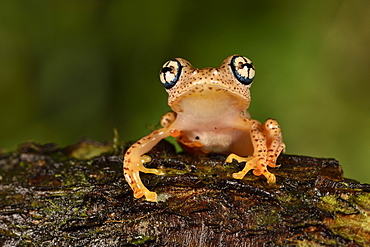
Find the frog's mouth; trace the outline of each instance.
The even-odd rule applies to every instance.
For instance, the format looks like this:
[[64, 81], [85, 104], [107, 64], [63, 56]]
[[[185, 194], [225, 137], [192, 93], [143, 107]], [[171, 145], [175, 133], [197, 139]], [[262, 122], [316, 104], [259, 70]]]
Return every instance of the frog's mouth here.
[[250, 98], [249, 90], [238, 90], [238, 87], [232, 88], [221, 85], [210, 84], [196, 84], [191, 87], [183, 91], [178, 93], [176, 98], [170, 97], [169, 96], [168, 103], [174, 111], [179, 112], [199, 111], [202, 107], [202, 111], [207, 112], [214, 112], [231, 111], [229, 110], [238, 111], [242, 111], [246, 110], [249, 106]]

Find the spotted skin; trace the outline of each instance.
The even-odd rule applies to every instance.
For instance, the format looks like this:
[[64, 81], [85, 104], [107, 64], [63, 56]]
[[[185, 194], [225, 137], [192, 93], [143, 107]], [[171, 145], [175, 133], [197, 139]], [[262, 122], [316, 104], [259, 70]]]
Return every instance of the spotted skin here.
[[243, 179], [249, 170], [253, 170], [253, 175], [266, 177], [268, 183], [276, 183], [276, 176], [268, 171], [268, 167], [277, 167], [276, 161], [279, 154], [285, 151], [280, 127], [276, 120], [270, 118], [263, 124], [250, 118], [247, 109], [251, 101], [249, 89], [255, 76], [255, 69], [253, 64], [248, 58], [237, 55], [232, 55], [225, 59], [219, 67], [198, 69], [193, 67], [189, 62], [181, 58], [172, 59], [165, 63], [160, 72], [160, 79], [168, 94], [168, 103], [173, 111], [166, 113], [161, 120], [161, 128], [142, 138], [130, 147], [125, 153], [123, 166], [125, 179], [134, 191], [134, 198], [140, 198], [144, 195], [146, 200], [153, 202], [157, 201], [157, 194], [147, 189], [140, 179], [140, 172], [164, 175], [164, 172], [159, 169], [148, 169], [143, 165], [151, 160], [146, 154], [162, 139], [170, 136], [176, 138], [185, 151], [199, 154], [216, 153], [228, 155], [225, 162], [229, 163], [235, 160], [239, 162], [246, 162], [244, 169], [232, 175], [236, 179]]

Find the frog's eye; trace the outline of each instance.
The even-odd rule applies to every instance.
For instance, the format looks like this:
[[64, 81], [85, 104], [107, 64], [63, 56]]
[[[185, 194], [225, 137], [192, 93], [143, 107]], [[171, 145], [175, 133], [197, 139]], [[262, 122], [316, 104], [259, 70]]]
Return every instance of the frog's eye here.
[[170, 89], [171, 88], [177, 83], [181, 74], [182, 68], [183, 67], [178, 60], [174, 59], [172, 60], [170, 60], [164, 64], [160, 72], [160, 79], [163, 85], [166, 89]]
[[230, 64], [229, 64], [234, 75], [239, 82], [245, 85], [250, 85], [252, 82], [255, 75], [255, 69], [253, 65], [252, 61], [245, 57], [241, 56], [234, 56], [231, 60]]

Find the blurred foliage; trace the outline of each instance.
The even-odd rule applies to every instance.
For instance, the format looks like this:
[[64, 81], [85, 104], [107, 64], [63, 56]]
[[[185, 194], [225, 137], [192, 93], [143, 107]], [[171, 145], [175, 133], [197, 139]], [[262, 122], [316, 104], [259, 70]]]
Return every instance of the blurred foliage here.
[[113, 138], [113, 128], [117, 127], [124, 140], [135, 140], [150, 132], [157, 124], [161, 115], [169, 109], [166, 103], [166, 94], [158, 79], [158, 72], [164, 61], [176, 57], [184, 57], [197, 67], [217, 66], [230, 54], [242, 54], [252, 59], [257, 69], [257, 75], [252, 90], [253, 100], [250, 109], [253, 118], [263, 121], [270, 117], [276, 118], [282, 126], [288, 153], [324, 157], [333, 157], [339, 160], [345, 171], [345, 176], [370, 183], [370, 102], [369, 98], [370, 38], [370, 0], [256, 1], [126, 1], [70, 0], [58, 1], [36, 0], [5, 0], [0, 2], [0, 147], [12, 150], [20, 143], [30, 140], [42, 143], [53, 142], [63, 145], [74, 143], [82, 136], [98, 140], [109, 140]]

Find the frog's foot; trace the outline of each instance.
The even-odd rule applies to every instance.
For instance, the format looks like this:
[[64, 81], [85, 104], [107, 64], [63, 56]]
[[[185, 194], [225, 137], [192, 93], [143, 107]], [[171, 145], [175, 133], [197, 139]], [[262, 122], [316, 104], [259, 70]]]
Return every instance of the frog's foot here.
[[140, 178], [138, 170], [137, 172], [127, 172], [126, 174], [126, 169], [124, 175], [134, 193], [134, 197], [136, 198], [140, 198], [143, 196], [145, 196], [145, 198], [147, 201], [156, 202], [157, 196], [158, 195], [154, 192], [148, 190], [143, 184]]
[[146, 188], [142, 182], [140, 177], [139, 172], [150, 173], [163, 176], [164, 172], [160, 170], [151, 168], [146, 168], [143, 164], [151, 161], [150, 157], [146, 155], [142, 155], [139, 160], [127, 158], [125, 158], [124, 165], [124, 175], [130, 186], [134, 192], [134, 197], [137, 198], [145, 197], [147, 201], [155, 202], [157, 198], [157, 193], [150, 191]]
[[243, 170], [236, 173], [232, 174], [233, 178], [238, 179], [243, 179], [244, 177], [248, 172], [248, 171], [253, 170], [254, 175], [258, 176], [263, 175], [265, 176], [268, 182], [268, 183], [272, 184], [276, 182], [276, 178], [275, 175], [269, 172], [266, 167], [266, 164], [259, 162], [260, 158], [255, 157], [253, 156], [245, 157], [241, 157], [235, 154], [230, 154], [227, 158], [225, 162], [227, 163], [231, 163], [233, 159], [237, 160], [239, 162], [246, 162], [246, 164]]
[[139, 171], [142, 172], [147, 173], [151, 173], [157, 175], [163, 175], [165, 174], [163, 170], [152, 168], [147, 168], [143, 165], [151, 161], [151, 157], [147, 155], [142, 155], [141, 157], [141, 161], [138, 165], [139, 167]]
[[155, 192], [149, 191], [146, 187], [141, 189], [137, 188], [136, 189], [132, 188], [134, 192], [134, 197], [137, 198], [141, 198], [143, 195], [147, 201], [154, 202], [158, 201], [157, 200], [157, 193]]

